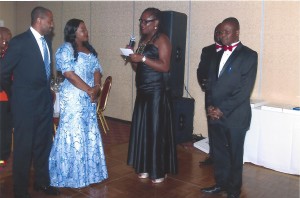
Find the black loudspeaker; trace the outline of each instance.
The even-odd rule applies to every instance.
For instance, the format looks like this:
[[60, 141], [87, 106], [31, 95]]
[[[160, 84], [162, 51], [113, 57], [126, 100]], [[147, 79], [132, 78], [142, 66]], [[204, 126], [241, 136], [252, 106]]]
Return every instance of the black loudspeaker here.
[[175, 139], [177, 144], [192, 141], [193, 129], [194, 110], [195, 100], [191, 98], [186, 98], [180, 97], [182, 98], [173, 98], [172, 102], [173, 108], [173, 125], [175, 133]]
[[185, 60], [186, 37], [187, 25], [187, 16], [186, 14], [173, 11], [162, 11], [162, 23], [163, 31], [169, 38], [172, 45], [172, 49], [169, 76], [167, 82], [168, 86], [172, 91], [172, 97], [174, 98], [183, 96], [184, 84]]

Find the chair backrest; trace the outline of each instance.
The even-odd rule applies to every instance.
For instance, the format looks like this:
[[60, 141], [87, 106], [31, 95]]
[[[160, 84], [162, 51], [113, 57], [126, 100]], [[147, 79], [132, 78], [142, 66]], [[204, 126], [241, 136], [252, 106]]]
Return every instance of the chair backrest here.
[[105, 81], [102, 88], [100, 96], [98, 101], [97, 112], [100, 111], [104, 112], [103, 111], [105, 110], [107, 102], [111, 87], [112, 83], [112, 77], [110, 76], [108, 76]]
[[51, 92], [53, 103], [54, 104], [55, 104], [56, 98], [56, 94], [51, 88]]

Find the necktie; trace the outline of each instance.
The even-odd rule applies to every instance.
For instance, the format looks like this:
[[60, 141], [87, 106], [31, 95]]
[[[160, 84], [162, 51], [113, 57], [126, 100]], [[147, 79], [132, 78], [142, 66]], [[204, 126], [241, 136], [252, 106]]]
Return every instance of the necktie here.
[[45, 38], [43, 37], [41, 37], [43, 50], [44, 60], [45, 67], [47, 78], [48, 79], [49, 79], [50, 73], [50, 65], [48, 52], [47, 48], [47, 44]]
[[224, 51], [228, 51], [226, 50], [232, 51], [232, 49], [238, 45], [238, 43], [232, 46], [223, 46]]

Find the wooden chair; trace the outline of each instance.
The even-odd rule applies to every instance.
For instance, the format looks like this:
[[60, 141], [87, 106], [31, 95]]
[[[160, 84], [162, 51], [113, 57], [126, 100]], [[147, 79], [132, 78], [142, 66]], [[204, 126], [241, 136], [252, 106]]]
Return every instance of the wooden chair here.
[[105, 133], [107, 133], [108, 130], [109, 132], [109, 128], [104, 116], [103, 113], [106, 108], [106, 106], [107, 102], [111, 87], [112, 83], [112, 77], [110, 76], [108, 76], [105, 81], [102, 87], [100, 95], [98, 100], [97, 109], [97, 113], [99, 117], [102, 127]]

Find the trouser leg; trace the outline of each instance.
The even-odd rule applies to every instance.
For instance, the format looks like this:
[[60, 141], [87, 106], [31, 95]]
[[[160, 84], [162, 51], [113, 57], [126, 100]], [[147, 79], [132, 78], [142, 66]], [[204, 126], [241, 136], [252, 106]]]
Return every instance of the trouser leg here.
[[0, 149], [0, 160], [8, 160], [9, 157], [11, 153], [12, 137], [12, 118], [9, 106], [9, 103], [5, 101], [3, 103], [1, 100], [0, 105]]

